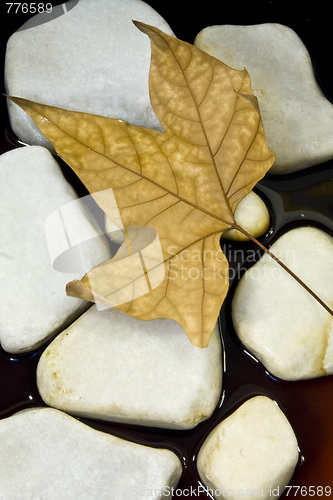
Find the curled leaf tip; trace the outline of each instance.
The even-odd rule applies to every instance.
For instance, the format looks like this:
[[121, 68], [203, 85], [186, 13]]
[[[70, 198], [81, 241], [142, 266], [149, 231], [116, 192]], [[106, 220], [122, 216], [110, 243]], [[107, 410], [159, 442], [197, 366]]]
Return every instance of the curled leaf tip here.
[[145, 31], [152, 27], [151, 26], [140, 21], [136, 20], [132, 20], [133, 23], [140, 31], [147, 32]]

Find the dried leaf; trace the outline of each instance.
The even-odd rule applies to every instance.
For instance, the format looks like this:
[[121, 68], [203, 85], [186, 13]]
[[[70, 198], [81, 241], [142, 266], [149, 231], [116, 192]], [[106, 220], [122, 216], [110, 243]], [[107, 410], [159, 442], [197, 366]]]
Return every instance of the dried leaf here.
[[[194, 345], [202, 347], [207, 345], [228, 288], [228, 263], [220, 248], [220, 235], [233, 226], [235, 209], [241, 200], [265, 174], [275, 159], [267, 145], [256, 100], [252, 93], [247, 70], [236, 71], [193, 46], [165, 34], [153, 27], [135, 21], [136, 26], [150, 37], [152, 54], [149, 82], [151, 103], [165, 132], [133, 126], [119, 120], [83, 113], [67, 111], [18, 98], [11, 98], [31, 116], [42, 132], [53, 144], [57, 152], [71, 167], [100, 204], [110, 218], [115, 219], [114, 205], [98, 197], [98, 192], [112, 188], [126, 234], [126, 240], [114, 258], [98, 266], [79, 281], [71, 282], [67, 287], [67, 294], [110, 305], [114, 305], [134, 317], [145, 320], [164, 317], [170, 318], [181, 324]], [[152, 254], [146, 255], [138, 231], [148, 227], [155, 229], [154, 235], [149, 235]], [[119, 293], [126, 289], [130, 294], [125, 301]], [[159, 241], [162, 258], [160, 264], [156, 237]]]

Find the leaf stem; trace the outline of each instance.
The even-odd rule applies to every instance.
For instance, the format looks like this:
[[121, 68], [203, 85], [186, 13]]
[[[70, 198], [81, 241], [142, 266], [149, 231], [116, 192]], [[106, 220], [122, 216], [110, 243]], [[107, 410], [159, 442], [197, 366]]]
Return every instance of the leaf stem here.
[[323, 307], [333, 316], [333, 311], [321, 298], [300, 279], [297, 275], [266, 247], [259, 241], [253, 236], [240, 226], [235, 223], [232, 226], [232, 228], [237, 230], [247, 237], [263, 250], [267, 254], [276, 262], [291, 276]]

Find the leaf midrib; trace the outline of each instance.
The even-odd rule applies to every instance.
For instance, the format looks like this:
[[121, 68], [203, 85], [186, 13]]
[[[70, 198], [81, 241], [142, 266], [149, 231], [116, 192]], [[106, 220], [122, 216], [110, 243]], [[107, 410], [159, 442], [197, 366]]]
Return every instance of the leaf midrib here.
[[[197, 106], [193, 93], [191, 89], [190, 83], [187, 78], [185, 72], [179, 62], [174, 52], [171, 48], [167, 40], [162, 37], [157, 33], [153, 30], [167, 46], [170, 52], [178, 66], [182, 74], [190, 94], [196, 110], [198, 117], [198, 123], [200, 124], [211, 159], [212, 165], [214, 168], [215, 173], [220, 186], [220, 189], [226, 205], [233, 219], [233, 213], [226, 193], [223, 187], [216, 163], [215, 158], [211, 149], [209, 141], [207, 135], [200, 112], [199, 106]], [[212, 75], [215, 69], [212, 66]], [[208, 90], [208, 86], [205, 93], [206, 97]], [[192, 52], [191, 54], [190, 62], [192, 60]], [[188, 67], [190, 63], [189, 61], [186, 67]], [[201, 102], [202, 103], [205, 98], [203, 98]], [[211, 79], [212, 82], [213, 75]]]

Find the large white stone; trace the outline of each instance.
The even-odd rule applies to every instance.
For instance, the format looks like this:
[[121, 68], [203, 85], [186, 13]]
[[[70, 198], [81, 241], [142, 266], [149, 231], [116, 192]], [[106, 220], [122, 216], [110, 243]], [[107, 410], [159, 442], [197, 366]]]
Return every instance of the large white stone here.
[[97, 431], [58, 410], [47, 408], [25, 410], [0, 421], [0, 454], [1, 458], [0, 477], [0, 498], [6, 500], [34, 500], [38, 499], [57, 500], [104, 500], [152, 499], [171, 498], [171, 495], [163, 495], [163, 491], [167, 492], [177, 485], [182, 469], [180, 461], [173, 452], [163, 449], [156, 449], [132, 443], [105, 433]]
[[228, 25], [207, 27], [196, 36], [195, 45], [214, 56], [233, 68], [241, 70], [245, 67], [250, 74], [253, 90], [258, 99], [265, 131], [269, 146], [276, 153], [276, 160], [269, 173], [280, 174], [300, 170], [333, 158], [333, 106], [323, 95], [315, 80], [311, 61], [306, 48], [294, 31], [283, 25], [269, 23], [250, 26], [236, 26]]
[[[266, 253], [256, 264], [245, 273], [237, 286], [232, 304], [232, 313], [234, 326], [241, 341], [264, 365], [273, 375], [286, 380], [306, 379], [333, 373], [333, 317], [298, 283], [272, 259]], [[323, 231], [312, 227], [301, 227], [287, 232], [274, 243], [270, 250], [281, 260], [318, 295], [329, 307], [333, 308], [333, 238]]]
[[121, 245], [124, 241], [125, 238], [123, 230], [112, 221], [109, 217], [105, 215], [104, 221], [105, 223], [105, 232], [112, 241], [116, 244]]
[[[131, 20], [138, 20], [158, 27], [171, 35], [171, 31], [164, 19], [142, 0], [98, 0], [98, 4], [91, 0], [79, 0], [78, 4], [65, 14], [46, 23], [14, 33], [9, 40], [7, 46], [5, 70], [5, 80], [7, 93], [67, 109], [123, 119], [133, 124], [154, 128], [161, 128], [150, 104], [148, 89], [148, 75], [150, 63], [150, 43], [148, 37], [134, 26]], [[9, 101], [10, 120], [13, 130], [22, 141], [28, 144], [37, 144], [50, 147], [50, 143], [43, 137], [31, 120], [18, 106]]]
[[269, 499], [279, 497], [290, 480], [298, 461], [298, 444], [293, 430], [286, 417], [273, 400], [263, 396], [256, 396], [246, 402], [232, 414], [216, 426], [206, 439], [199, 452], [197, 464], [199, 475], [216, 500], [224, 498], [256, 498]]
[[[93, 266], [110, 258], [110, 254], [106, 239], [83, 207], [77, 205], [77, 195], [65, 179], [58, 164], [47, 149], [38, 146], [20, 148], [3, 154], [0, 158], [0, 207], [1, 219], [0, 228], [1, 240], [0, 263], [0, 276], [3, 292], [0, 308], [0, 338], [2, 346], [6, 351], [16, 353], [31, 350], [55, 333], [87, 307], [84, 301], [67, 297], [65, 291], [66, 283], [74, 279], [78, 279]], [[74, 258], [67, 260], [67, 268], [59, 267], [68, 272], [60, 272], [53, 268], [53, 262], [57, 255], [70, 256], [64, 250], [73, 251], [75, 246]], [[63, 218], [74, 203], [76, 208], [70, 220], [62, 219], [66, 223], [67, 237], [62, 230], [59, 208]], [[69, 244], [80, 235], [88, 241], [83, 245], [75, 245], [70, 248]], [[62, 266], [66, 264], [65, 258]]]
[[193, 346], [180, 325], [169, 319], [159, 319], [148, 321], [137, 320], [115, 309], [98, 311], [94, 305], [51, 343], [43, 354], [38, 364], [37, 375], [38, 389], [45, 402], [49, 405], [80, 416], [145, 425], [170, 428], [191, 428], [209, 417], [218, 403], [221, 391], [222, 368], [221, 355], [221, 344], [218, 329], [214, 330], [208, 348], [202, 349]]

